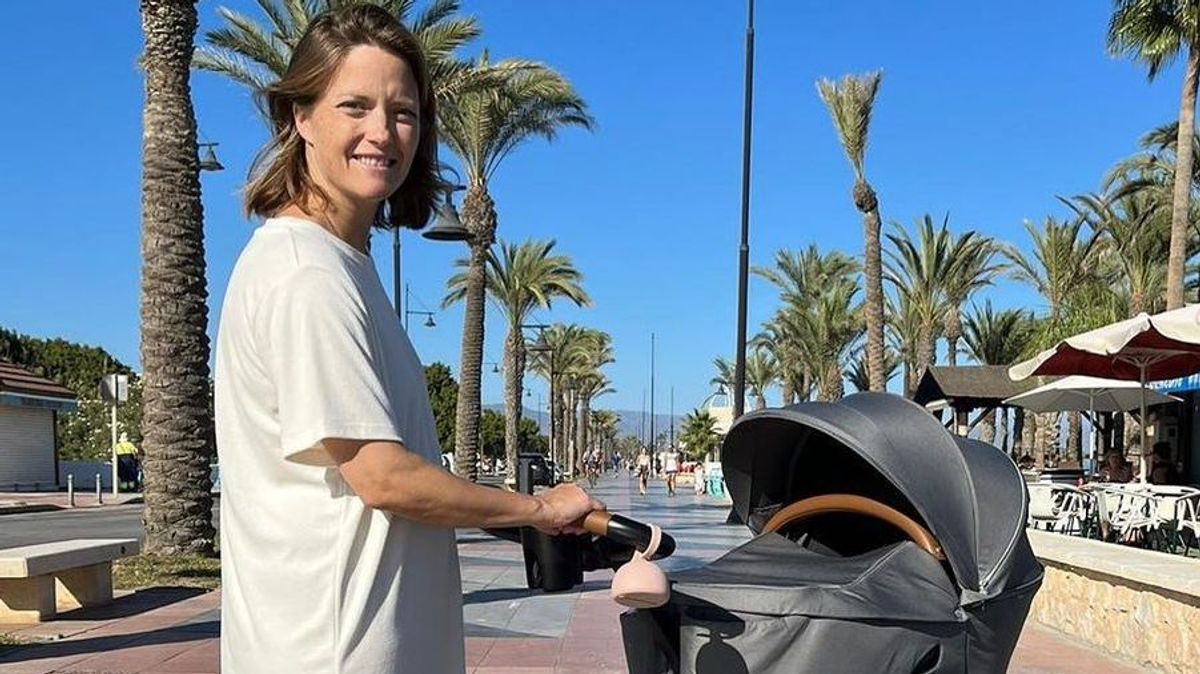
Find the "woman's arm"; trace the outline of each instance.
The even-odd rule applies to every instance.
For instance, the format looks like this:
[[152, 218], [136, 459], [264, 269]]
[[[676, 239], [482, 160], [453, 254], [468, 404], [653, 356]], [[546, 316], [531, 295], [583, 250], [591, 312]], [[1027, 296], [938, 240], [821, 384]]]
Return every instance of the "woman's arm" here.
[[459, 478], [432, 464], [395, 442], [328, 439], [322, 444], [338, 463], [342, 476], [366, 504], [422, 523], [452, 527], [487, 527], [532, 526], [549, 533], [580, 532], [571, 525], [593, 510], [603, 509], [604, 505], [573, 484], [566, 484], [533, 496], [482, 486]]

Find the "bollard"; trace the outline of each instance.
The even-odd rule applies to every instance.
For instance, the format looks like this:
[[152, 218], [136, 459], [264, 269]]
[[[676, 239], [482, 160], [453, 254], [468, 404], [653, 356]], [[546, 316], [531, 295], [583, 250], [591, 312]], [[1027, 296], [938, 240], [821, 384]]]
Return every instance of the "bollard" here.
[[102, 505], [103, 501], [101, 475], [100, 473], [95, 473], [95, 490], [96, 494], [97, 504]]
[[75, 500], [74, 487], [73, 474], [69, 474], [67, 482], [68, 500], [68, 504], [71, 508], [75, 507]]

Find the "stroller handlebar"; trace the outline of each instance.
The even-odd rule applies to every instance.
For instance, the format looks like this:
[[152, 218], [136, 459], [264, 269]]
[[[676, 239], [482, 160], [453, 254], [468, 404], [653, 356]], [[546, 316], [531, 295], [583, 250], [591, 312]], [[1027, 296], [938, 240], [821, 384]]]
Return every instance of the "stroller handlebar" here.
[[[594, 511], [583, 518], [582, 528], [595, 535], [606, 537], [618, 543], [633, 547], [640, 551], [644, 551], [650, 543], [652, 533], [648, 525], [626, 517], [604, 511]], [[669, 557], [675, 551], [675, 540], [664, 532], [654, 557], [659, 558]]]

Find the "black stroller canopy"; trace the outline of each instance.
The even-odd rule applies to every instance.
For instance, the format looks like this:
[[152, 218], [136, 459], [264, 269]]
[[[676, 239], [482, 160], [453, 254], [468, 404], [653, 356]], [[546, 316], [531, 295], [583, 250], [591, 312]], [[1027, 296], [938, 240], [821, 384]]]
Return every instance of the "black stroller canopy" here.
[[1026, 492], [1020, 475], [1008, 458], [994, 446], [951, 436], [939, 421], [918, 405], [894, 395], [861, 392], [836, 403], [809, 403], [748, 413], [734, 424], [724, 442], [722, 460], [725, 479], [737, 513], [757, 534], [777, 509], [810, 496], [835, 493], [857, 494], [882, 502], [922, 522], [940, 542], [966, 605], [1000, 593], [1010, 580], [1021, 582], [1041, 573], [1022, 534], [1026, 516]]

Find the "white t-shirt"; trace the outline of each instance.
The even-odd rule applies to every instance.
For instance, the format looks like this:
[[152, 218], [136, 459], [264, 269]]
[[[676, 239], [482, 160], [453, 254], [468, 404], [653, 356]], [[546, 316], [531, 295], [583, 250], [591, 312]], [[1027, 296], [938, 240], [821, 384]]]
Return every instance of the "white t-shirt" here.
[[313, 222], [280, 216], [258, 227], [234, 268], [223, 305], [216, 350], [215, 407], [218, 452], [222, 476], [221, 516], [222, 598], [221, 664], [226, 674], [304, 673], [321, 674], [461, 672], [465, 670], [460, 576], [453, 530], [423, 525], [364, 505], [343, 478], [321, 443], [328, 438], [394, 440], [436, 464], [440, 453], [422, 368], [378, 279], [372, 259]]

